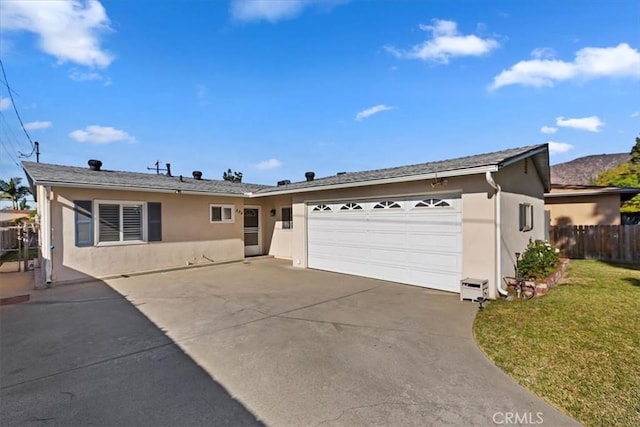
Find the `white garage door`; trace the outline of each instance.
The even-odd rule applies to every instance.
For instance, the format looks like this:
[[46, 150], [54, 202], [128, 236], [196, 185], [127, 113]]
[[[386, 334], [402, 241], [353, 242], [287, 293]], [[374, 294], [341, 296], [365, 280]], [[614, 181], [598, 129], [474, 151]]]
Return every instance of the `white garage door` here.
[[308, 266], [313, 268], [386, 280], [454, 292], [458, 292], [462, 269], [462, 234], [460, 197], [425, 197], [404, 199], [359, 200], [308, 204]]

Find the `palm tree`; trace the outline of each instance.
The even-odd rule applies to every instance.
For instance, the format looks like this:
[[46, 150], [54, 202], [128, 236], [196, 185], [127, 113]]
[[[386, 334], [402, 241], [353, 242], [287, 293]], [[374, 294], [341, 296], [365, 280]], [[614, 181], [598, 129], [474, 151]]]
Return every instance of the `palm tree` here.
[[18, 201], [27, 195], [31, 193], [28, 187], [20, 185], [22, 178], [18, 177], [12, 177], [8, 182], [0, 179], [0, 199], [6, 199], [11, 200], [12, 205], [12, 209], [16, 210], [18, 206]]

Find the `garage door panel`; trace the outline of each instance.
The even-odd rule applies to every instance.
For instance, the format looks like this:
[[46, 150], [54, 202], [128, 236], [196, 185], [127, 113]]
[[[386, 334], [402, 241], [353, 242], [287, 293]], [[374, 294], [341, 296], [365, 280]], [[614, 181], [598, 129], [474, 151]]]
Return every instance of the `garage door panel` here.
[[459, 275], [451, 273], [431, 271], [426, 272], [422, 272], [414, 270], [410, 270], [407, 272], [406, 283], [418, 286], [422, 286], [452, 292], [459, 292]]
[[457, 254], [445, 253], [423, 252], [410, 252], [406, 254], [406, 262], [409, 266], [419, 270], [428, 266], [428, 270], [457, 271], [459, 264]]
[[407, 246], [420, 250], [440, 250], [454, 252], [459, 252], [461, 249], [461, 243], [455, 234], [450, 233], [446, 234], [418, 233], [413, 234], [409, 234], [406, 238], [405, 242]]
[[432, 218], [423, 215], [421, 218], [416, 218], [409, 216], [407, 219], [407, 225], [413, 232], [432, 233], [434, 232], [439, 233], [457, 233], [461, 232], [461, 219], [458, 215], [446, 217], [436, 216]]
[[373, 262], [377, 264], [384, 263], [398, 263], [405, 264], [407, 257], [407, 253], [391, 248], [386, 248], [382, 247], [380, 248], [368, 247], [368, 258]]
[[[364, 201], [326, 203], [333, 211], [314, 212], [311, 204], [308, 209], [308, 267], [457, 292], [462, 269], [461, 251], [462, 247], [460, 203], [458, 199], [447, 199], [448, 206], [439, 207], [432, 203], [428, 207], [415, 208], [423, 200], [434, 200], [428, 197], [421, 199], [395, 200], [391, 203]], [[361, 210], [339, 210], [348, 204], [353, 207], [357, 203]], [[391, 208], [393, 202], [401, 207]]]

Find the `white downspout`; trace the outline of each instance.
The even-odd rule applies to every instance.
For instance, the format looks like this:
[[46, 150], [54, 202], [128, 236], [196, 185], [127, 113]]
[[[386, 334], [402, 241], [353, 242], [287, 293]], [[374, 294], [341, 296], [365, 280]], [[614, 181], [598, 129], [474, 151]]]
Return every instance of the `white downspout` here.
[[495, 191], [495, 224], [496, 228], [495, 233], [495, 244], [496, 251], [495, 256], [496, 260], [495, 265], [495, 278], [496, 288], [499, 294], [503, 296], [507, 296], [508, 292], [502, 288], [501, 263], [501, 191], [501, 187], [495, 181], [490, 171], [486, 171], [485, 177], [487, 182]]
[[41, 245], [44, 264], [45, 282], [48, 286], [52, 281], [52, 250], [51, 246], [52, 244], [51, 213], [51, 188], [47, 186], [43, 188], [44, 197], [41, 197], [42, 201], [41, 222], [41, 234], [42, 240]]

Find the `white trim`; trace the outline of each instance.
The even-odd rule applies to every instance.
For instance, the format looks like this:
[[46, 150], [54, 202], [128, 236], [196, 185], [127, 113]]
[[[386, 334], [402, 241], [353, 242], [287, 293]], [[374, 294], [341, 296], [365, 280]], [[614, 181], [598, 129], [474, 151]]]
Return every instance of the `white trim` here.
[[372, 180], [351, 182], [321, 186], [304, 187], [295, 189], [286, 189], [256, 194], [251, 193], [250, 197], [263, 197], [275, 195], [320, 191], [347, 188], [409, 182], [439, 178], [444, 178], [479, 174], [483, 174], [488, 171], [493, 172], [500, 170], [498, 165], [486, 166], [446, 171], [423, 174]]
[[[209, 204], [209, 219], [211, 224], [225, 224], [235, 223], [235, 205], [227, 204], [218, 204], [212, 203], [214, 204]], [[213, 221], [212, 208], [219, 207], [221, 210], [220, 215], [221, 213], [221, 220]], [[224, 209], [230, 209], [231, 213], [231, 219], [224, 219]]]
[[450, 189], [446, 190], [421, 192], [386, 194], [377, 196], [357, 197], [326, 198], [322, 199], [307, 199], [302, 203], [310, 204], [319, 203], [349, 201], [357, 200], [364, 202], [370, 202], [391, 199], [406, 199], [416, 197], [427, 197], [434, 196], [454, 198], [460, 198], [464, 192], [460, 189]]
[[[246, 250], [247, 246], [244, 243], [244, 235], [246, 232], [247, 227], [244, 226], [244, 214], [243, 217], [243, 241], [245, 256], [251, 256], [261, 255], [263, 251], [262, 250], [262, 220], [261, 216], [262, 212], [262, 207], [257, 205], [245, 205], [243, 208], [243, 214], [245, 209], [257, 209], [258, 227], [257, 226], [258, 244], [258, 254], [249, 254], [247, 255]], [[250, 246], [256, 246], [255, 244]]]
[[238, 197], [242, 198], [251, 197], [247, 195], [252, 193], [235, 194], [237, 193], [221, 193], [202, 191], [183, 190], [178, 188], [172, 189], [163, 189], [147, 187], [131, 187], [124, 185], [104, 185], [94, 184], [74, 183], [50, 181], [37, 181], [34, 185], [39, 185], [55, 187], [76, 188], [80, 188], [104, 190], [131, 191], [142, 192], [150, 192], [174, 194], [193, 195], [203, 195], [217, 197]]
[[[147, 202], [142, 201], [120, 200], [112, 200], [98, 199], [93, 201], [92, 206], [92, 210], [94, 234], [94, 246], [98, 247], [107, 246], [115, 246], [128, 245], [143, 244], [147, 243]], [[100, 216], [99, 207], [101, 204], [105, 205], [109, 204], [114, 205], [119, 205], [119, 241], [112, 241], [100, 242], [99, 237]], [[141, 211], [141, 228], [142, 240], [124, 240], [124, 233], [123, 226], [124, 216], [122, 213], [123, 206], [133, 206], [140, 207]]]

